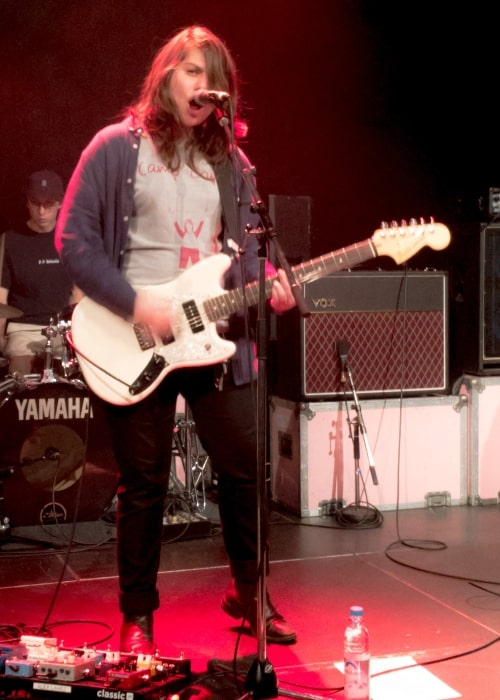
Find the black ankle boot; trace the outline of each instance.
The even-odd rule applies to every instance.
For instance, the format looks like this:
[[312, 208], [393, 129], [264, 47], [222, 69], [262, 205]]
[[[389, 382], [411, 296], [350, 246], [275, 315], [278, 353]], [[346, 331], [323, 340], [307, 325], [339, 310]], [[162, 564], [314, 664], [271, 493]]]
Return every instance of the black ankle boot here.
[[153, 614], [139, 615], [124, 614], [120, 635], [120, 651], [124, 653], [153, 655], [157, 652], [153, 639]]
[[[256, 588], [255, 584], [238, 583], [234, 579], [222, 597], [221, 604], [222, 609], [233, 618], [240, 619], [245, 618], [250, 625], [253, 635], [257, 636], [258, 630]], [[267, 592], [266, 599], [265, 624], [266, 630], [266, 641], [272, 643], [291, 644], [296, 642], [296, 633], [291, 626], [276, 609], [271, 601], [269, 594]]]

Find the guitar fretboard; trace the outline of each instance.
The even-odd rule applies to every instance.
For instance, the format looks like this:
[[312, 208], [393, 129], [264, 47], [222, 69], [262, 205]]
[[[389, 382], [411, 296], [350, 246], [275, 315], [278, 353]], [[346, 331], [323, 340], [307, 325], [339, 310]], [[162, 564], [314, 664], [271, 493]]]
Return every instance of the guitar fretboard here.
[[[377, 256], [376, 250], [370, 238], [363, 241], [297, 265], [292, 268], [293, 275], [297, 283], [301, 284], [318, 279], [332, 273], [354, 267]], [[255, 281], [245, 286], [244, 290], [238, 288], [208, 299], [203, 302], [205, 312], [208, 318], [212, 322], [228, 317], [232, 314], [243, 309], [245, 305], [252, 306], [258, 304], [259, 294], [259, 282]], [[265, 284], [265, 295], [268, 299], [272, 293], [272, 287], [275, 277], [268, 277]]]

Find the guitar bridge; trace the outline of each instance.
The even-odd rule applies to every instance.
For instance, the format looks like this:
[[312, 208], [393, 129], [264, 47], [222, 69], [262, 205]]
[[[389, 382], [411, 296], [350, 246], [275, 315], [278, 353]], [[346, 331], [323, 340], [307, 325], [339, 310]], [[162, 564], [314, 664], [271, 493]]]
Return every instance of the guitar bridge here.
[[155, 344], [155, 341], [152, 333], [150, 329], [146, 324], [142, 323], [137, 323], [133, 325], [133, 326], [136, 337], [140, 347], [143, 350], [145, 350], [153, 348]]
[[166, 359], [157, 354], [153, 354], [151, 359], [145, 368], [134, 382], [129, 387], [129, 392], [131, 395], [135, 395], [139, 394], [149, 387], [158, 377], [166, 366]]

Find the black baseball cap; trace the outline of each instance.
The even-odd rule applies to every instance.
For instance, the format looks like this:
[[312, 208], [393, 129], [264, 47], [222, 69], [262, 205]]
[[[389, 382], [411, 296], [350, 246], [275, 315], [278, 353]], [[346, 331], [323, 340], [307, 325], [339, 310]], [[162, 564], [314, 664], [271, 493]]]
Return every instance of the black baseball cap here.
[[43, 170], [32, 173], [28, 179], [27, 194], [28, 200], [32, 201], [36, 200], [51, 201], [62, 201], [64, 190], [62, 180], [58, 174], [49, 170]]

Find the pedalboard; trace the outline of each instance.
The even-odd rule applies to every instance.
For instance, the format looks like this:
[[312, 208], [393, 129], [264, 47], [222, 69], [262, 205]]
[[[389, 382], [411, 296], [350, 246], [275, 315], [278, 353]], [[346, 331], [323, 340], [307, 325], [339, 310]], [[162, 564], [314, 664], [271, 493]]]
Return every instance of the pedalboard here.
[[104, 700], [168, 700], [173, 693], [184, 688], [191, 681], [191, 662], [183, 657], [171, 658], [158, 655], [124, 654], [109, 649], [101, 650], [86, 647], [71, 649], [62, 649], [54, 638], [30, 636], [22, 636], [19, 643], [12, 646], [0, 645], [0, 698], [63, 698], [69, 695], [73, 698]]

